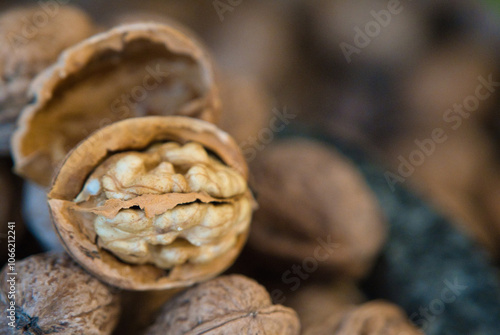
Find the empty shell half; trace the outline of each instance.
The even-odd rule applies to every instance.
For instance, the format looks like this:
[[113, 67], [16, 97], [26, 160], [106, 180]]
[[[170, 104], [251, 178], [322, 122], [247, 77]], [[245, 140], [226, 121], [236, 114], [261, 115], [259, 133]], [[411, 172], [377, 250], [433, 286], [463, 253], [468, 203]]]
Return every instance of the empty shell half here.
[[214, 80], [213, 66], [206, 50], [191, 34], [182, 32], [177, 25], [173, 26], [155, 23], [139, 23], [120, 26], [92, 37], [64, 51], [57, 62], [38, 76], [30, 86], [33, 102], [23, 110], [18, 126], [12, 141], [12, 149], [18, 173], [43, 186], [48, 186], [53, 175], [65, 155], [78, 143], [94, 131], [122, 119], [152, 115], [184, 115], [198, 118], [211, 122], [216, 121], [220, 103]]

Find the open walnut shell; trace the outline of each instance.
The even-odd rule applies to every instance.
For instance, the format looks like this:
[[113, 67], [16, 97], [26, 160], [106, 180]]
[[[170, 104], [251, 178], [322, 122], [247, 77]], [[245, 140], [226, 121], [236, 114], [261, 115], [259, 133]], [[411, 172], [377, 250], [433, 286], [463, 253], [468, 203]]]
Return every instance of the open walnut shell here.
[[242, 248], [247, 237], [253, 203], [253, 198], [247, 186], [247, 167], [239, 148], [227, 134], [208, 122], [186, 117], [137, 117], [117, 122], [94, 133], [69, 154], [53, 182], [48, 198], [56, 230], [69, 254], [85, 268], [102, 280], [118, 287], [135, 290], [166, 289], [191, 285], [219, 274], [232, 264]]
[[154, 23], [141, 23], [121, 26], [94, 36], [64, 51], [57, 62], [37, 77], [30, 88], [35, 101], [24, 109], [12, 141], [12, 147], [17, 172], [43, 186], [48, 186], [54, 171], [65, 156], [75, 145], [97, 129], [123, 119], [151, 115], [186, 115], [215, 123], [220, 107], [211, 60], [203, 46], [194, 38], [185, 34], [173, 26]]

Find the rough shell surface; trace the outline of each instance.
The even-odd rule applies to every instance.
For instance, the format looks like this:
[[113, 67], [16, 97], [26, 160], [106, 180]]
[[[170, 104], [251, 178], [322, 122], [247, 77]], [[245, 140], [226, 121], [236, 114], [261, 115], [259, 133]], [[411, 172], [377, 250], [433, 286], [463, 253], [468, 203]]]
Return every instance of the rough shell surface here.
[[90, 275], [76, 264], [65, 254], [52, 254], [48, 253], [32, 256], [16, 263], [16, 293], [15, 300], [8, 300], [10, 286], [7, 280], [12, 277], [7, 274], [11, 272], [6, 265], [0, 276], [2, 280], [0, 302], [2, 309], [3, 319], [7, 319], [6, 307], [10, 306], [10, 301], [15, 301], [16, 307], [16, 324], [19, 329], [11, 327], [2, 322], [0, 333], [5, 334], [78, 334], [99, 335], [110, 334], [116, 325], [119, 315], [119, 297], [115, 291]]
[[254, 281], [240, 275], [232, 275], [230, 276], [220, 277], [199, 285], [184, 292], [168, 302], [152, 327], [147, 331], [147, 335], [167, 334], [171, 335], [192, 334], [245, 334], [249, 335], [260, 334], [287, 335], [299, 334], [300, 326], [296, 313], [292, 309], [277, 305], [272, 305], [269, 295], [265, 289]]

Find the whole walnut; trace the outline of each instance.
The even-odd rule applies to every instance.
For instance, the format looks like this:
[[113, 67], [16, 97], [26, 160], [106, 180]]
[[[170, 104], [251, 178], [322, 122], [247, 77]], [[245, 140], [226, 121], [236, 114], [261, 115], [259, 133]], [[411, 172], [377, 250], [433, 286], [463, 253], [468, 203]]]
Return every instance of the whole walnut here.
[[[117, 322], [120, 311], [118, 293], [90, 275], [77, 265], [66, 254], [49, 253], [32, 256], [16, 263], [13, 270], [8, 264], [0, 273], [1, 283], [0, 302], [2, 313], [0, 334], [75, 334], [96, 335], [111, 334]], [[15, 306], [15, 312], [10, 311], [11, 306]], [[10, 275], [11, 271], [18, 274], [14, 276]], [[15, 278], [15, 287], [13, 283], [12, 278]], [[11, 291], [15, 291], [13, 297]]]
[[8, 10], [0, 16], [0, 76], [0, 153], [7, 153], [9, 149], [9, 138], [14, 130], [15, 122], [21, 110], [29, 101], [28, 88], [33, 78], [55, 61], [62, 50], [90, 36], [97, 30], [89, 17], [79, 9], [68, 5], [61, 6], [57, 5], [36, 5]]
[[267, 259], [272, 256], [301, 264], [304, 271], [312, 272], [317, 268], [359, 279], [369, 271], [386, 237], [386, 227], [376, 198], [352, 163], [332, 148], [311, 140], [301, 139], [288, 139], [275, 142], [263, 151], [251, 165], [251, 170], [254, 174], [256, 193], [258, 197], [259, 207], [254, 216], [249, 242], [253, 248], [265, 254]]
[[170, 335], [193, 334], [248, 334], [262, 334], [285, 335], [299, 334], [300, 324], [296, 314], [292, 309], [277, 305], [272, 305], [271, 299], [265, 288], [252, 280], [240, 275], [231, 275], [217, 278], [191, 288], [172, 299], [165, 305], [162, 312], [155, 322], [147, 331], [146, 335], [155, 335], [166, 334]]

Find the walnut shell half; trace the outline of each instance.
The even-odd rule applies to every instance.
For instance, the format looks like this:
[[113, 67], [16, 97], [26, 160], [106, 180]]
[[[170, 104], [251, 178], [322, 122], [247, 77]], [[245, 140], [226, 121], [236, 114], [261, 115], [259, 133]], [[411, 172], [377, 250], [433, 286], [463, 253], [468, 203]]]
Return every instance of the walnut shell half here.
[[56, 177], [48, 196], [55, 227], [66, 249], [81, 265], [104, 281], [119, 287], [138, 290], [165, 289], [187, 286], [215, 276], [230, 266], [240, 251], [247, 237], [253, 204], [253, 198], [247, 186], [247, 167], [241, 152], [229, 135], [207, 122], [187, 117], [137, 117], [117, 122], [96, 132], [84, 141], [69, 154]]
[[240, 275], [232, 275], [217, 278], [188, 290], [169, 301], [164, 307], [162, 312], [155, 322], [145, 334], [150, 335], [167, 334], [171, 335], [192, 334], [221, 335], [228, 334], [247, 334], [298, 335], [300, 331], [300, 325], [297, 315], [292, 309], [277, 305], [272, 305], [270, 297], [265, 288], [252, 280]]
[[140, 23], [120, 26], [109, 31], [98, 34], [64, 51], [57, 62], [38, 76], [31, 85], [31, 93], [34, 97], [34, 102], [23, 110], [15, 133], [12, 140], [12, 149], [17, 173], [43, 186], [48, 186], [54, 171], [65, 156], [75, 145], [97, 129], [122, 119], [152, 115], [183, 115], [199, 118], [212, 122], [216, 121], [220, 106], [211, 60], [203, 46], [193, 37], [172, 26], [155, 23]]

